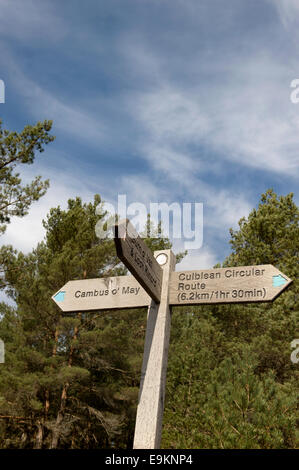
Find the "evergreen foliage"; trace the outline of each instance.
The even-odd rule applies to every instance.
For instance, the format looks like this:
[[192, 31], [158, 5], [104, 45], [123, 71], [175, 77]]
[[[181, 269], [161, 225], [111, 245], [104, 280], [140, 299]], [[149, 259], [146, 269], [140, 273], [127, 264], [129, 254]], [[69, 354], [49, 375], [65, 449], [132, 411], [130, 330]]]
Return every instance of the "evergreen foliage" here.
[[26, 215], [32, 202], [38, 200], [46, 191], [49, 185], [49, 180], [42, 181], [40, 176], [37, 177], [29, 184], [22, 186], [19, 172], [14, 174], [14, 170], [17, 165], [30, 164], [34, 162], [36, 151], [43, 152], [45, 145], [53, 141], [54, 137], [49, 134], [52, 126], [52, 121], [38, 122], [35, 126], [27, 125], [21, 133], [11, 132], [2, 128], [2, 122], [0, 119], [0, 224], [0, 233], [5, 231], [6, 224], [9, 223], [12, 216], [22, 216]]
[[[62, 316], [61, 312], [51, 300], [51, 296], [69, 280], [100, 277], [126, 274], [126, 270], [117, 257], [112, 239], [98, 240], [95, 231], [96, 222], [106, 215], [101, 209], [100, 196], [96, 195], [92, 204], [83, 204], [80, 198], [69, 200], [67, 209], [53, 208], [43, 223], [46, 230], [45, 241], [29, 254], [25, 255], [9, 246], [2, 247], [0, 254], [5, 261], [5, 280], [8, 285], [7, 292], [17, 303], [16, 309], [1, 305], [3, 318], [0, 324], [0, 334], [6, 345], [6, 366], [0, 370], [0, 425], [2, 429], [0, 437], [0, 448], [92, 448], [118, 446], [125, 447], [132, 444], [146, 321], [146, 309], [111, 312], [78, 313], [70, 316]], [[149, 247], [156, 250], [170, 247], [169, 241], [162, 238], [145, 240]]]
[[162, 444], [167, 448], [298, 448], [298, 364], [293, 364], [290, 359], [290, 342], [298, 337], [299, 297], [298, 279], [299, 275], [299, 210], [293, 200], [292, 194], [279, 198], [271, 189], [261, 196], [260, 206], [239, 222], [239, 230], [231, 232], [232, 254], [223, 262], [223, 267], [262, 264], [272, 264], [294, 280], [287, 290], [272, 303], [264, 304], [217, 305], [174, 309], [171, 341], [167, 385], [167, 399]]
[[[97, 194], [92, 203], [82, 203], [81, 198], [69, 199], [67, 209], [53, 208], [43, 222], [46, 230], [45, 240], [26, 256], [11, 246], [1, 247], [0, 254], [5, 270], [6, 291], [16, 303], [16, 308], [0, 303], [0, 335], [6, 346], [5, 364], [0, 364], [0, 448], [132, 448], [137, 401], [146, 324], [146, 309], [82, 313], [64, 316], [50, 297], [69, 280], [127, 274], [126, 270], [116, 257], [113, 240], [96, 238], [95, 225], [105, 214], [104, 210], [95, 210], [102, 202]], [[291, 362], [290, 342], [298, 336], [299, 297], [298, 292], [299, 212], [291, 194], [280, 198], [270, 189], [262, 197], [258, 208], [253, 210], [247, 219], [240, 220], [238, 231], [231, 231], [232, 254], [224, 261], [223, 266], [273, 264], [295, 281], [274, 303], [180, 307], [173, 309], [162, 444], [166, 448], [298, 448], [298, 407], [298, 365]], [[161, 234], [161, 228], [157, 227], [160, 238], [146, 238], [146, 242], [152, 250], [171, 248], [171, 242]]]

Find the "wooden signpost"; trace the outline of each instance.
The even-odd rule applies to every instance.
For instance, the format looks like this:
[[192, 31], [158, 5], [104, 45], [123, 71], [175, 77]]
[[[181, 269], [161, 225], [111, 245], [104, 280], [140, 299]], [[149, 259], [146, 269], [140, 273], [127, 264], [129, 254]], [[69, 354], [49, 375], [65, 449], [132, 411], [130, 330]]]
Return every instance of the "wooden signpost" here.
[[203, 270], [175, 272], [175, 256], [170, 249], [152, 253], [126, 218], [115, 226], [115, 244], [118, 256], [133, 275], [106, 278], [70, 281], [51, 297], [64, 312], [103, 310], [148, 307], [146, 334], [134, 438], [134, 449], [155, 449], [160, 447], [165, 389], [172, 306], [224, 303], [259, 302], [273, 301], [293, 281], [271, 265], [265, 265], [232, 267]]
[[5, 362], [5, 346], [3, 341], [0, 337], [0, 364]]

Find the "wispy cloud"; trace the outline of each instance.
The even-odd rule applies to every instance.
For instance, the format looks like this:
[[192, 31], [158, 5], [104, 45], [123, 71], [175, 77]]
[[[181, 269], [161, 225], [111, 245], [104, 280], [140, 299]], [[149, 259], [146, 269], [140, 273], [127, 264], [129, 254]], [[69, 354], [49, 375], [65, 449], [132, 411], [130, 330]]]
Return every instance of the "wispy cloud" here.
[[[178, 271], [189, 270], [210, 269], [218, 263], [223, 261], [223, 259], [219, 259], [216, 254], [217, 253], [211, 252], [209, 248], [206, 247], [202, 249], [195, 252], [197, 253], [192, 252], [192, 254], [189, 254], [177, 265], [176, 270]], [[176, 252], [184, 251], [182, 249], [180, 250], [178, 246]]]
[[[206, 148], [212, 149], [217, 159], [223, 163], [230, 161], [241, 166], [255, 168], [265, 171], [283, 173], [294, 176], [299, 174], [299, 156], [298, 152], [299, 140], [299, 118], [298, 109], [290, 103], [290, 84], [288, 80], [288, 72], [283, 65], [275, 64], [270, 57], [253, 57], [244, 64], [232, 64], [229, 72], [230, 80], [225, 88], [210, 86], [207, 82], [197, 89], [191, 90], [162, 85], [160, 88], [139, 97], [135, 110], [148, 133], [147, 142], [142, 144], [143, 155], [157, 169], [171, 171], [175, 173], [188, 171], [192, 173], [204, 167], [201, 155]], [[220, 85], [221, 73], [218, 80]]]
[[278, 11], [284, 25], [284, 26], [288, 26], [293, 23], [299, 21], [298, 17], [299, 9], [299, 4], [297, 0], [268, 0], [270, 3], [275, 5]]
[[[248, 215], [252, 208], [252, 204], [249, 198], [244, 194], [238, 194], [237, 196], [233, 190], [223, 189], [215, 190], [215, 187], [206, 183], [200, 179], [190, 177], [188, 180], [184, 181], [183, 194], [175, 184], [163, 185], [163, 175], [160, 179], [153, 182], [149, 176], [134, 175], [121, 179], [118, 188], [120, 194], [126, 194], [127, 200], [127, 204], [134, 202], [140, 202], [146, 205], [149, 212], [150, 206], [150, 202], [166, 202], [169, 206], [176, 202], [182, 206], [182, 202], [203, 203], [203, 227], [204, 233], [209, 239], [204, 238], [204, 246], [211, 246], [218, 238], [218, 243], [228, 239], [230, 227], [236, 229], [241, 218]], [[115, 204], [115, 199], [108, 197], [106, 200]]]
[[41, 42], [45, 41], [57, 42], [67, 34], [68, 29], [65, 21], [56, 13], [54, 5], [47, 1], [37, 2], [34, 0], [1, 0], [0, 11], [1, 11], [0, 20], [0, 27], [1, 35], [15, 39], [39, 41], [35, 44], [39, 46]]
[[[50, 152], [42, 173], [34, 163], [33, 174], [40, 172], [52, 180], [50, 193], [33, 206], [28, 217], [13, 222], [7, 233], [16, 245], [26, 250], [42, 236], [39, 222], [50, 207], [76, 194], [89, 196], [98, 191], [107, 202], [114, 202], [118, 194], [126, 194], [129, 202], [203, 202], [205, 230], [208, 236], [201, 251], [209, 267], [216, 259], [216, 248], [227, 235], [229, 226], [236, 227], [239, 219], [247, 214], [257, 202], [257, 195], [275, 182], [278, 190], [297, 185], [299, 170], [299, 107], [290, 102], [290, 81], [297, 77], [298, 42], [296, 29], [299, 5], [297, 0], [255, 0], [251, 2], [228, 1], [223, 9], [223, 0], [172, 0], [145, 2], [131, 0], [125, 9], [121, 0], [106, 3], [94, 1], [83, 11], [79, 1], [70, 2], [27, 0], [3, 0], [1, 4], [1, 60], [6, 67], [8, 95], [12, 90], [20, 97], [19, 108], [10, 115], [21, 121], [49, 118], [54, 120], [55, 152]], [[41, 74], [32, 71], [29, 64], [34, 64]]]
[[105, 125], [101, 117], [95, 115], [87, 109], [82, 109], [77, 105], [59, 97], [60, 92], [55, 95], [43, 87], [38, 82], [38, 77], [34, 80], [25, 74], [20, 66], [16, 62], [12, 54], [7, 50], [3, 55], [2, 59], [5, 60], [6, 73], [9, 77], [9, 87], [14, 89], [14, 92], [19, 94], [24, 105], [32, 117], [39, 120], [46, 119], [50, 119], [54, 120], [55, 130], [65, 133], [77, 140], [83, 140], [87, 141], [92, 145], [96, 145], [105, 140]]
[[45, 195], [38, 201], [32, 204], [27, 215], [21, 218], [17, 217], [13, 217], [5, 233], [1, 238], [1, 245], [10, 244], [17, 249], [26, 253], [30, 252], [37, 244], [43, 240], [45, 233], [42, 223], [51, 208], [60, 206], [62, 209], [66, 209], [68, 199], [78, 196], [85, 202], [93, 201], [93, 194], [85, 181], [78, 177], [62, 173], [60, 175], [43, 165], [33, 165], [35, 166], [22, 169], [22, 178], [24, 183], [31, 181], [38, 170], [43, 170], [39, 173], [46, 174], [50, 179], [50, 187]]

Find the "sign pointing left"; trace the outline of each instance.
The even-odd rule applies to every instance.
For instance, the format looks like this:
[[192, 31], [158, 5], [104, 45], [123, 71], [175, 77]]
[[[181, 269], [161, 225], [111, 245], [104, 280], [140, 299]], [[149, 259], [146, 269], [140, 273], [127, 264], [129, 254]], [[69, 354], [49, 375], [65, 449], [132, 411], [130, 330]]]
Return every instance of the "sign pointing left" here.
[[99, 278], [83, 280], [76, 280], [67, 282], [61, 289], [52, 296], [53, 300], [63, 312], [90, 311], [95, 310], [118, 309], [141, 307], [149, 306], [151, 299], [133, 276], [119, 276], [117, 277]]

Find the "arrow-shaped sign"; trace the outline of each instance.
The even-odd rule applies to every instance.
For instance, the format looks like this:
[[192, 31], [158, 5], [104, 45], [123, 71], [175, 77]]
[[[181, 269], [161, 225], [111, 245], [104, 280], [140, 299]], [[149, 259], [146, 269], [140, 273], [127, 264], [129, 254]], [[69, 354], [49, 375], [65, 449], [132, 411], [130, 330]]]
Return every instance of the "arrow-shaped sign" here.
[[150, 304], [151, 299], [133, 276], [121, 276], [117, 277], [100, 278], [83, 280], [76, 280], [67, 282], [61, 289], [51, 297], [63, 312], [90, 311], [95, 310], [118, 309], [144, 307]]
[[274, 300], [292, 281], [272, 265], [258, 265], [256, 266], [248, 266], [221, 268], [206, 270], [175, 272], [171, 273], [169, 296], [169, 305], [198, 304], [231, 303], [252, 302], [262, 302]]

